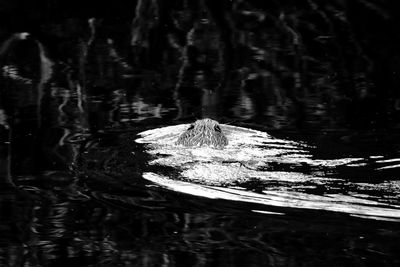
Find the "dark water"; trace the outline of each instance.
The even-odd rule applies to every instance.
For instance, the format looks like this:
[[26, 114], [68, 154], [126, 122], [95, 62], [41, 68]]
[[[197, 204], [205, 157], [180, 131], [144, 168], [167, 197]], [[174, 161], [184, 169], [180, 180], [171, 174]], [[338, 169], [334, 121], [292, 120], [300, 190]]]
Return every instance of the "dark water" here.
[[[145, 0], [102, 3], [93, 1], [3, 1], [0, 5], [0, 184], [0, 266], [335, 266], [400, 266], [399, 221], [359, 218], [338, 212], [282, 207], [271, 208], [274, 213], [256, 213], [251, 210], [266, 210], [262, 205], [199, 197], [169, 190], [142, 179], [150, 158], [142, 145], [134, 142], [139, 132], [168, 125], [186, 123], [198, 118], [211, 117], [221, 122], [264, 131], [278, 138], [308, 143], [313, 147], [311, 154], [317, 159], [361, 158], [362, 164], [321, 170], [327, 178], [334, 177], [371, 187], [384, 184], [366, 192], [345, 186], [333, 189], [345, 196], [355, 193], [391, 206], [397, 212], [400, 205], [400, 52], [399, 16], [395, 1], [375, 1], [369, 0], [289, 1], [223, 0], [177, 1]], [[290, 171], [289, 165], [271, 165], [269, 170]], [[327, 189], [322, 189], [312, 194], [325, 194]]]

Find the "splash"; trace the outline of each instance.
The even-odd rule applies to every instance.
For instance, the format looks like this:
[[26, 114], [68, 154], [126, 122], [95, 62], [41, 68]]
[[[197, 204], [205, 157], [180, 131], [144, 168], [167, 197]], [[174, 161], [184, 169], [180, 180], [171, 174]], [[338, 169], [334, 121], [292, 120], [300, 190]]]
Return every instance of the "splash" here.
[[[215, 149], [211, 147], [199, 147], [193, 148], [175, 145], [177, 139], [190, 125], [184, 124], [155, 129], [142, 132], [136, 142], [145, 144], [147, 151], [152, 157], [149, 163], [149, 170], [142, 175], [145, 179], [171, 190], [207, 198], [231, 200], [277, 207], [317, 210], [345, 213], [353, 216], [385, 220], [400, 220], [397, 186], [392, 184], [397, 181], [370, 184], [353, 182], [345, 177], [333, 177], [327, 174], [332, 173], [337, 168], [347, 166], [363, 166], [367, 163], [363, 158], [318, 159], [310, 152], [313, 147], [304, 143], [275, 138], [267, 133], [245, 128], [221, 124], [221, 130], [225, 133], [229, 143], [224, 149]], [[177, 171], [164, 171], [161, 167], [170, 167]]]

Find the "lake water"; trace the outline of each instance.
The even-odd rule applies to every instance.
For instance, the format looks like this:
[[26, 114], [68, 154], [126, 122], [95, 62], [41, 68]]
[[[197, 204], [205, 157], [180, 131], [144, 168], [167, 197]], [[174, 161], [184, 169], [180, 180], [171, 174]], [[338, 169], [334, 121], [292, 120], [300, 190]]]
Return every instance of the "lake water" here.
[[[0, 266], [358, 266], [400, 266], [400, 85], [399, 20], [394, 1], [268, 1], [245, 0], [219, 1], [161, 1], [155, 0], [121, 1], [112, 5], [88, 1], [84, 3], [48, 0], [38, 4], [27, 1], [7, 2], [0, 7], [0, 229]], [[212, 118], [223, 124], [222, 129], [230, 132], [230, 147], [223, 150], [209, 148], [189, 149], [175, 146], [174, 141], [189, 123], [202, 118]], [[160, 132], [175, 133], [161, 148], [142, 141], [144, 131]], [[236, 134], [234, 126], [251, 129], [249, 135]]]

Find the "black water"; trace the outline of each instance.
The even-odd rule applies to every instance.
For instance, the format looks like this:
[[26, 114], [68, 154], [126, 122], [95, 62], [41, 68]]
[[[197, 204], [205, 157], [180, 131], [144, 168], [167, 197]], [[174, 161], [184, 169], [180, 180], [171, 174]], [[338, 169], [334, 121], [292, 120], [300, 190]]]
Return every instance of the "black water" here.
[[279, 138], [305, 142], [314, 146], [314, 156], [324, 159], [354, 157], [366, 159], [363, 166], [335, 170], [339, 178], [371, 185], [385, 183], [393, 185], [389, 192], [376, 190], [374, 196], [399, 206], [400, 150], [400, 52], [399, 16], [395, 1], [375, 1], [369, 0], [287, 1], [226, 0], [172, 1], [148, 0], [107, 2], [83, 1], [2, 1], [0, 8], [0, 179], [0, 266], [333, 266], [400, 266], [399, 222], [357, 218], [339, 213], [281, 208], [276, 210], [287, 215], [251, 213], [260, 207], [233, 201], [207, 199], [169, 191], [144, 180], [141, 174], [146, 170], [149, 158], [142, 146], [134, 142], [137, 133], [144, 130], [210, 117], [222, 122], [265, 131]]

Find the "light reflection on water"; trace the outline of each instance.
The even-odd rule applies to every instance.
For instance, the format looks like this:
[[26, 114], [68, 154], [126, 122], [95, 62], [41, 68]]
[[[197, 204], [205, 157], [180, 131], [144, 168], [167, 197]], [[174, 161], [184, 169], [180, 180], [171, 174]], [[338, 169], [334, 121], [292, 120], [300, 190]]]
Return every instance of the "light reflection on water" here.
[[[352, 203], [348, 213], [356, 214], [355, 208], [364, 209], [369, 217], [387, 217], [387, 207], [393, 208], [397, 219], [399, 196], [399, 116], [397, 27], [398, 19], [390, 7], [368, 1], [356, 1], [347, 4], [334, 0], [321, 3], [302, 1], [276, 3], [272, 1], [205, 1], [140, 1], [106, 6], [108, 10], [118, 10], [118, 19], [100, 18], [93, 7], [67, 8], [68, 4], [36, 5], [26, 17], [19, 14], [26, 8], [18, 8], [18, 16], [9, 11], [2, 17], [13, 22], [3, 24], [0, 34], [0, 266], [107, 265], [169, 266], [214, 265], [244, 266], [260, 262], [276, 266], [322, 265], [328, 262], [334, 265], [398, 265], [398, 223], [351, 218], [345, 214], [325, 211], [341, 211]], [[166, 185], [174, 190], [167, 190], [145, 180], [153, 159], [142, 144], [135, 143], [136, 132], [183, 123], [202, 117], [211, 117], [221, 121], [267, 132], [276, 138], [274, 142], [262, 144], [277, 153], [264, 160], [241, 157], [248, 168], [244, 173], [263, 177], [264, 181], [242, 180], [233, 187], [209, 187], [212, 197], [224, 195], [226, 200], [186, 195], [174, 191], [182, 183], [170, 180], [181, 175], [176, 169], [165, 167], [154, 170], [167, 177]], [[192, 164], [193, 169], [207, 166], [211, 175], [216, 175], [218, 164]], [[279, 205], [265, 209], [265, 195], [274, 196]], [[70, 16], [70, 10], [90, 10], [89, 15]], [[238, 170], [240, 164], [231, 160], [226, 169]], [[198, 195], [206, 186], [189, 183], [186, 187], [199, 188]], [[41, 16], [53, 6], [57, 11]], [[14, 6], [4, 5], [5, 10]]]
[[[348, 213], [353, 216], [359, 216], [387, 220], [400, 220], [398, 193], [392, 186], [399, 188], [398, 180], [391, 183], [379, 182], [370, 187], [359, 186], [357, 182], [352, 182], [351, 177], [343, 177], [337, 167], [360, 168], [365, 167], [365, 159], [359, 158], [320, 159], [309, 153], [310, 147], [305, 144], [272, 137], [266, 133], [245, 128], [220, 124], [220, 128], [227, 138], [229, 143], [224, 149], [217, 149], [205, 147], [186, 148], [175, 144], [176, 140], [190, 125], [186, 124], [155, 129], [139, 133], [140, 137], [135, 142], [144, 143], [147, 151], [151, 154], [152, 160], [148, 163], [155, 166], [144, 172], [143, 177], [148, 180], [171, 190], [214, 199], [225, 199], [269, 206], [322, 210]], [[172, 167], [173, 171], [162, 172], [162, 167]], [[381, 193], [379, 197], [373, 196], [378, 189]], [[396, 162], [396, 159], [383, 162]], [[336, 173], [328, 176], [323, 173]], [[243, 190], [236, 190], [237, 185]], [[375, 171], [379, 172], [383, 168], [379, 168]], [[259, 193], [252, 193], [255, 189]], [[382, 159], [377, 161], [382, 164]]]

